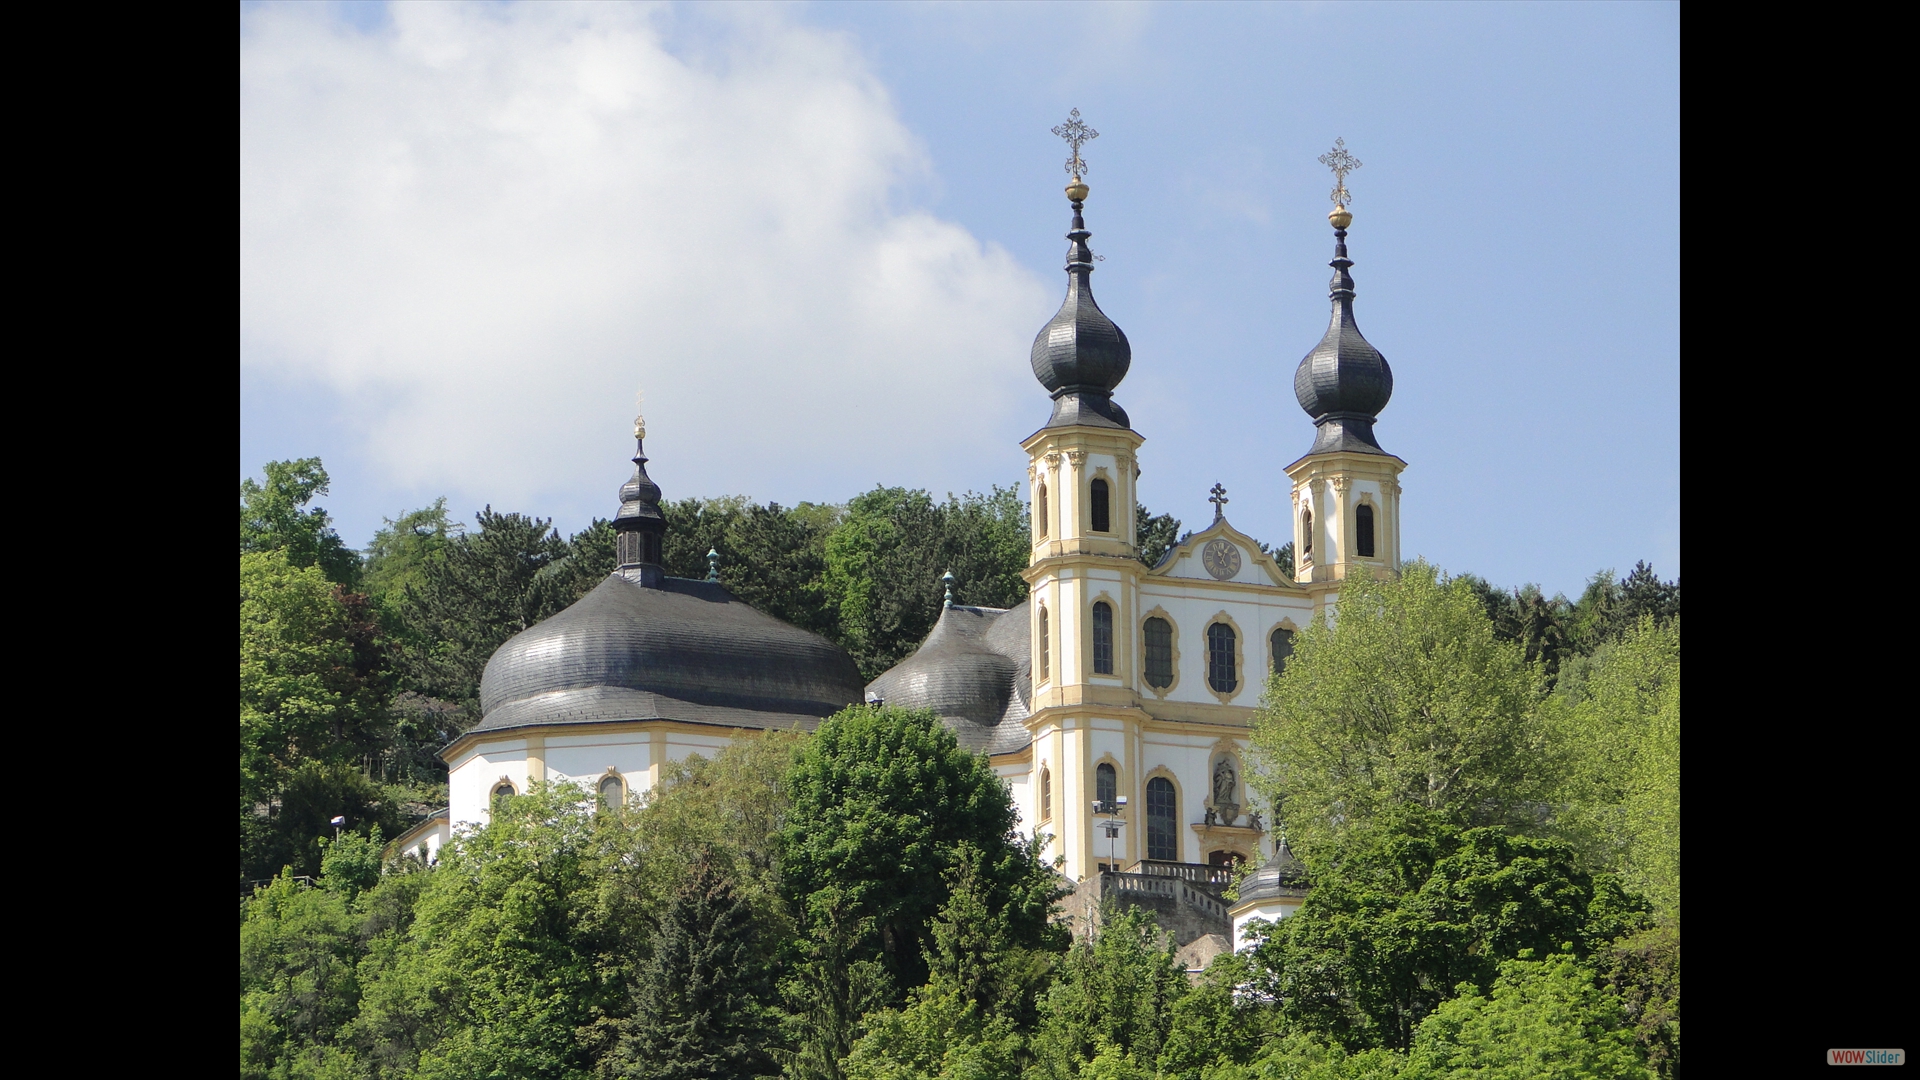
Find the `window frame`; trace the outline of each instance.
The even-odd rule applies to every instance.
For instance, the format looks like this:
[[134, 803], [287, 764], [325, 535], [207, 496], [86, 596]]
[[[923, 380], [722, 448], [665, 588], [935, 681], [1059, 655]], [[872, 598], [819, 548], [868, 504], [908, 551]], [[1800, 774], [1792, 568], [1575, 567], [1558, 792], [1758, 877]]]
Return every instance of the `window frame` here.
[[[1248, 681], [1245, 677], [1244, 651], [1246, 635], [1231, 616], [1224, 609], [1207, 620], [1206, 627], [1202, 634], [1202, 641], [1206, 649], [1206, 671], [1205, 684], [1209, 692], [1224, 704], [1228, 704], [1247, 688]], [[1233, 645], [1232, 665], [1236, 683], [1231, 691], [1222, 692], [1214, 685], [1212, 629], [1216, 626], [1222, 626], [1232, 633]]]
[[[1112, 603], [1103, 597], [1094, 600], [1090, 608], [1090, 619], [1092, 675], [1117, 676], [1114, 625], [1114, 612]], [[1105, 609], [1105, 647], [1104, 651], [1105, 667], [1102, 667], [1102, 609]]]
[[[1096, 476], [1089, 483], [1089, 531], [1104, 534], [1112, 534], [1111, 495], [1112, 486], [1104, 477]], [[1106, 520], [1103, 524], [1101, 520], [1104, 512]]]
[[1376, 558], [1377, 542], [1377, 512], [1371, 501], [1363, 496], [1355, 507], [1355, 556], [1359, 558]]
[[[1139, 631], [1138, 636], [1139, 644], [1136, 651], [1139, 660], [1140, 682], [1150, 692], [1163, 699], [1180, 686], [1181, 670], [1180, 630], [1178, 622], [1160, 605], [1140, 615], [1138, 623]], [[1147, 623], [1156, 618], [1166, 623], [1169, 628], [1169, 656], [1171, 680], [1165, 687], [1156, 686], [1148, 680], [1147, 645]]]
[[[1181, 791], [1177, 779], [1164, 769], [1156, 769], [1143, 786], [1143, 825], [1144, 837], [1143, 850], [1150, 861], [1181, 862], [1183, 840], [1180, 830]], [[1166, 822], [1166, 839], [1171, 843], [1171, 853], [1165, 858], [1155, 847], [1156, 808], [1155, 803], [1156, 785], [1164, 785], [1164, 790], [1172, 794], [1167, 816], [1161, 819]]]
[[1284, 670], [1284, 661], [1280, 660], [1277, 650], [1274, 646], [1274, 637], [1283, 631], [1289, 635], [1287, 656], [1289, 660], [1294, 654], [1294, 642], [1299, 632], [1297, 626], [1289, 619], [1284, 619], [1268, 633], [1269, 676], [1282, 674]]

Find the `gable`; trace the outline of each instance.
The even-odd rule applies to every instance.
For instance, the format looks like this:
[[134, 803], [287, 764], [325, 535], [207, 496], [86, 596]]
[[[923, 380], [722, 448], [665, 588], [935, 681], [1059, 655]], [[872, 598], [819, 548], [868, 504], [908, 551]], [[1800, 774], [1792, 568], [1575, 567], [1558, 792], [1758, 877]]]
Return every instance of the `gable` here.
[[[1261, 552], [1256, 542], [1221, 519], [1207, 529], [1188, 538], [1172, 550], [1169, 556], [1150, 572], [1149, 576], [1294, 589], [1299, 588], [1281, 570], [1272, 557]], [[1210, 563], [1209, 551], [1215, 556]]]

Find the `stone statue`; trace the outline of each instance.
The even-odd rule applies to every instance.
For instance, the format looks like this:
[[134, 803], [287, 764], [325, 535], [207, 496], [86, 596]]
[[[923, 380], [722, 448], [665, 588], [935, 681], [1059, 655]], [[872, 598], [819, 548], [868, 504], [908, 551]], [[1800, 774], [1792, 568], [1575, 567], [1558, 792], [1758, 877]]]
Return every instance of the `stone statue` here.
[[1214, 807], [1219, 813], [1222, 824], [1232, 826], [1239, 816], [1239, 805], [1236, 798], [1238, 783], [1237, 773], [1230, 756], [1223, 754], [1215, 764], [1212, 783]]
[[1203, 820], [1203, 824], [1210, 827], [1216, 824], [1216, 812], [1209, 807], [1205, 812]]

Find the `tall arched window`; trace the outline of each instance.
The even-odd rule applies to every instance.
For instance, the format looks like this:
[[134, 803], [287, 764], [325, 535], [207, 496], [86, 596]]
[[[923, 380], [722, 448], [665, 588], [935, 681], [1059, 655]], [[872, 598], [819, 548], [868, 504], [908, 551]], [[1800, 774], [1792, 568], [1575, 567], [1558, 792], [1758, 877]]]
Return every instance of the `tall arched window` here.
[[1356, 508], [1356, 552], [1358, 556], [1372, 557], [1375, 551], [1374, 528], [1374, 508], [1371, 504], [1363, 503]]
[[1043, 765], [1040, 776], [1040, 820], [1047, 820], [1051, 819], [1051, 777], [1050, 770]]
[[1035, 503], [1035, 518], [1039, 536], [1043, 538], [1049, 535], [1048, 493], [1046, 484], [1043, 479], [1038, 485]]
[[515, 795], [516, 791], [511, 783], [503, 780], [495, 786], [491, 794], [491, 807], [497, 813], [505, 801]]
[[599, 782], [598, 789], [599, 798], [602, 808], [609, 810], [618, 810], [623, 808], [625, 800], [624, 784], [617, 775], [608, 775]]
[[1145, 650], [1145, 678], [1149, 685], [1163, 689], [1173, 684], [1172, 631], [1170, 623], [1159, 617], [1145, 619], [1143, 630]]
[[1235, 667], [1236, 637], [1233, 628], [1224, 623], [1214, 623], [1208, 627], [1207, 635], [1208, 647], [1208, 683], [1216, 693], [1232, 694], [1237, 688], [1237, 674]]
[[1038, 640], [1037, 645], [1039, 676], [1041, 682], [1049, 681], [1050, 676], [1050, 645], [1049, 618], [1047, 610], [1043, 606], [1038, 613]]
[[1158, 861], [1177, 861], [1179, 857], [1177, 823], [1177, 796], [1173, 782], [1165, 777], [1155, 777], [1147, 783], [1146, 796], [1147, 858]]
[[1092, 609], [1093, 657], [1094, 673], [1110, 675], [1114, 673], [1113, 642], [1113, 615], [1111, 606], [1104, 602], [1096, 602]]
[[1110, 513], [1109, 484], [1103, 479], [1094, 479], [1091, 483], [1090, 497], [1091, 509], [1091, 530], [1097, 532], [1110, 532]]
[[1102, 763], [1096, 767], [1096, 797], [1106, 812], [1110, 812], [1114, 809], [1118, 793], [1117, 788], [1117, 772], [1111, 763]]
[[1302, 509], [1302, 551], [1303, 557], [1310, 561], [1313, 551], [1313, 517], [1310, 509]]
[[1283, 627], [1274, 630], [1271, 636], [1272, 670], [1274, 674], [1281, 674], [1285, 669], [1286, 663], [1293, 651], [1293, 631]]

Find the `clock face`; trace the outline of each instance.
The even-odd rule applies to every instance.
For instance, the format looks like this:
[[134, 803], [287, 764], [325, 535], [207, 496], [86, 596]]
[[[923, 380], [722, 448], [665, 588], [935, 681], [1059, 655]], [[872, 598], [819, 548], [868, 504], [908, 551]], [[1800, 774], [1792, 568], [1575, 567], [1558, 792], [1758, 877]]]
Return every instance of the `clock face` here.
[[1225, 580], [1234, 577], [1241, 569], [1241, 556], [1236, 546], [1223, 538], [1216, 538], [1205, 546], [1202, 553], [1203, 566], [1214, 579]]

